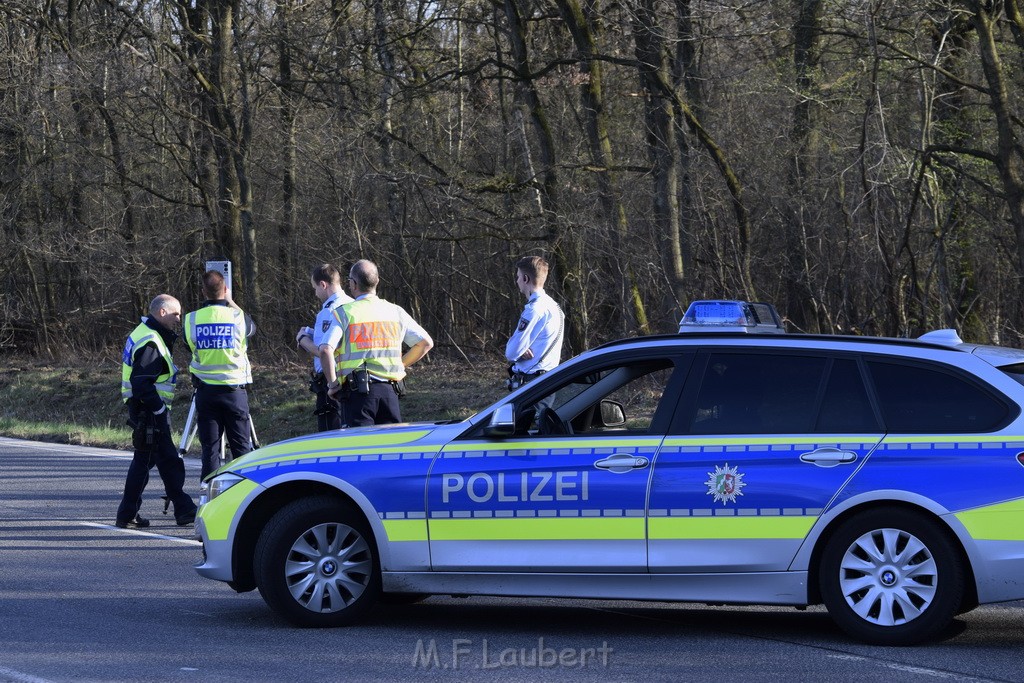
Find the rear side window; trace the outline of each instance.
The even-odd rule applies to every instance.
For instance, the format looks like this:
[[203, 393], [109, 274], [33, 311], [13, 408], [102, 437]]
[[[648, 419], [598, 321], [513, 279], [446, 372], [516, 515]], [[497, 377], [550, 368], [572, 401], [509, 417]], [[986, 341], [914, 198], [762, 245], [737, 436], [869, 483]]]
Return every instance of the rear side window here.
[[824, 357], [808, 357], [777, 354], [715, 353], [709, 356], [697, 396], [695, 409], [689, 428], [690, 434], [739, 434], [806, 433], [812, 431], [817, 413], [817, 400], [826, 363]]
[[991, 431], [999, 428], [1009, 414], [1008, 407], [994, 396], [977, 385], [951, 373], [922, 366], [871, 360], [867, 362], [887, 431], [899, 433], [966, 433]]
[[836, 359], [832, 366], [818, 417], [816, 433], [876, 433], [881, 431], [867, 392], [857, 363], [851, 359]]

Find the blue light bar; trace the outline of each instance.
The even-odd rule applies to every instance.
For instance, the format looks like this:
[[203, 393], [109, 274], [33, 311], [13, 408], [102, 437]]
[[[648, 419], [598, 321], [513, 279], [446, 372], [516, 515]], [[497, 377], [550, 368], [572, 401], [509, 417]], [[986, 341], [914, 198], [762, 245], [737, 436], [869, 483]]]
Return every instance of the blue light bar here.
[[680, 322], [679, 333], [704, 332], [735, 332], [777, 334], [785, 333], [785, 329], [777, 312], [771, 304], [759, 302], [747, 302], [735, 300], [699, 300], [691, 303]]

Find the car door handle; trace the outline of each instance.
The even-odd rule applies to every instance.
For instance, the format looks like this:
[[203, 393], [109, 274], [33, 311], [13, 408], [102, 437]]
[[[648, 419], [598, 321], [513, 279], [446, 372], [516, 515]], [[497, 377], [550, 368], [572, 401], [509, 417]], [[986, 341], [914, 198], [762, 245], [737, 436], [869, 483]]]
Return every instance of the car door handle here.
[[621, 453], [617, 453], [594, 463], [596, 468], [610, 471], [614, 473], [624, 473], [636, 469], [641, 469], [647, 467], [650, 462], [649, 458]]
[[809, 452], [802, 453], [800, 456], [800, 461], [811, 463], [821, 467], [831, 467], [856, 461], [858, 455], [854, 452], [828, 447], [822, 447]]

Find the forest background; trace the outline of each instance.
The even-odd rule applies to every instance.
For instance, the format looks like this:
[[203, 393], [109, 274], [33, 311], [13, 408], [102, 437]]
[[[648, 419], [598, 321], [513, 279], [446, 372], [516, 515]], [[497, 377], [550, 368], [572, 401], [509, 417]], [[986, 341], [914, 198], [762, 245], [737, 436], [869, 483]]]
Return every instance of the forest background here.
[[938, 327], [957, 327], [968, 341], [1020, 344], [1024, 330], [1020, 275], [1024, 270], [1024, 147], [1021, 143], [1024, 20], [1017, 0], [175, 0], [4, 0], [0, 16], [0, 350], [44, 358], [100, 353], [114, 357], [151, 297], [165, 290], [195, 308], [204, 260], [225, 257], [235, 263], [235, 297], [262, 330], [254, 352], [267, 360], [294, 353], [294, 331], [312, 322], [317, 305], [307, 281], [311, 265], [369, 257], [381, 266], [383, 296], [406, 307], [438, 342], [433, 355], [464, 361], [499, 356], [523, 303], [513, 284], [513, 263], [522, 254], [545, 253], [554, 265], [549, 287], [568, 313], [566, 356], [624, 335], [674, 330], [685, 304], [693, 298], [739, 297], [774, 302], [792, 330], [913, 336]]

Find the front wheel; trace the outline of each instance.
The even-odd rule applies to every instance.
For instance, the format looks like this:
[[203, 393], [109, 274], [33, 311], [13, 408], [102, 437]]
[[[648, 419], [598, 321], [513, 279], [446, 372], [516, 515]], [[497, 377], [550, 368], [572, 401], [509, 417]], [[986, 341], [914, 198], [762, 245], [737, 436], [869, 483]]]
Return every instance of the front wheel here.
[[258, 539], [254, 557], [254, 568], [259, 591], [270, 607], [294, 624], [305, 627], [330, 627], [347, 625], [361, 618], [372, 606], [380, 594], [379, 564], [372, 536], [362, 515], [351, 505], [326, 496], [318, 496], [295, 501], [285, 506], [270, 520]]
[[930, 639], [950, 624], [963, 599], [965, 577], [960, 555], [948, 535], [932, 520], [917, 512], [879, 509], [856, 516], [845, 522], [829, 540], [822, 556], [819, 579], [822, 598], [832, 619], [851, 636], [870, 643], [886, 645], [910, 645]]

